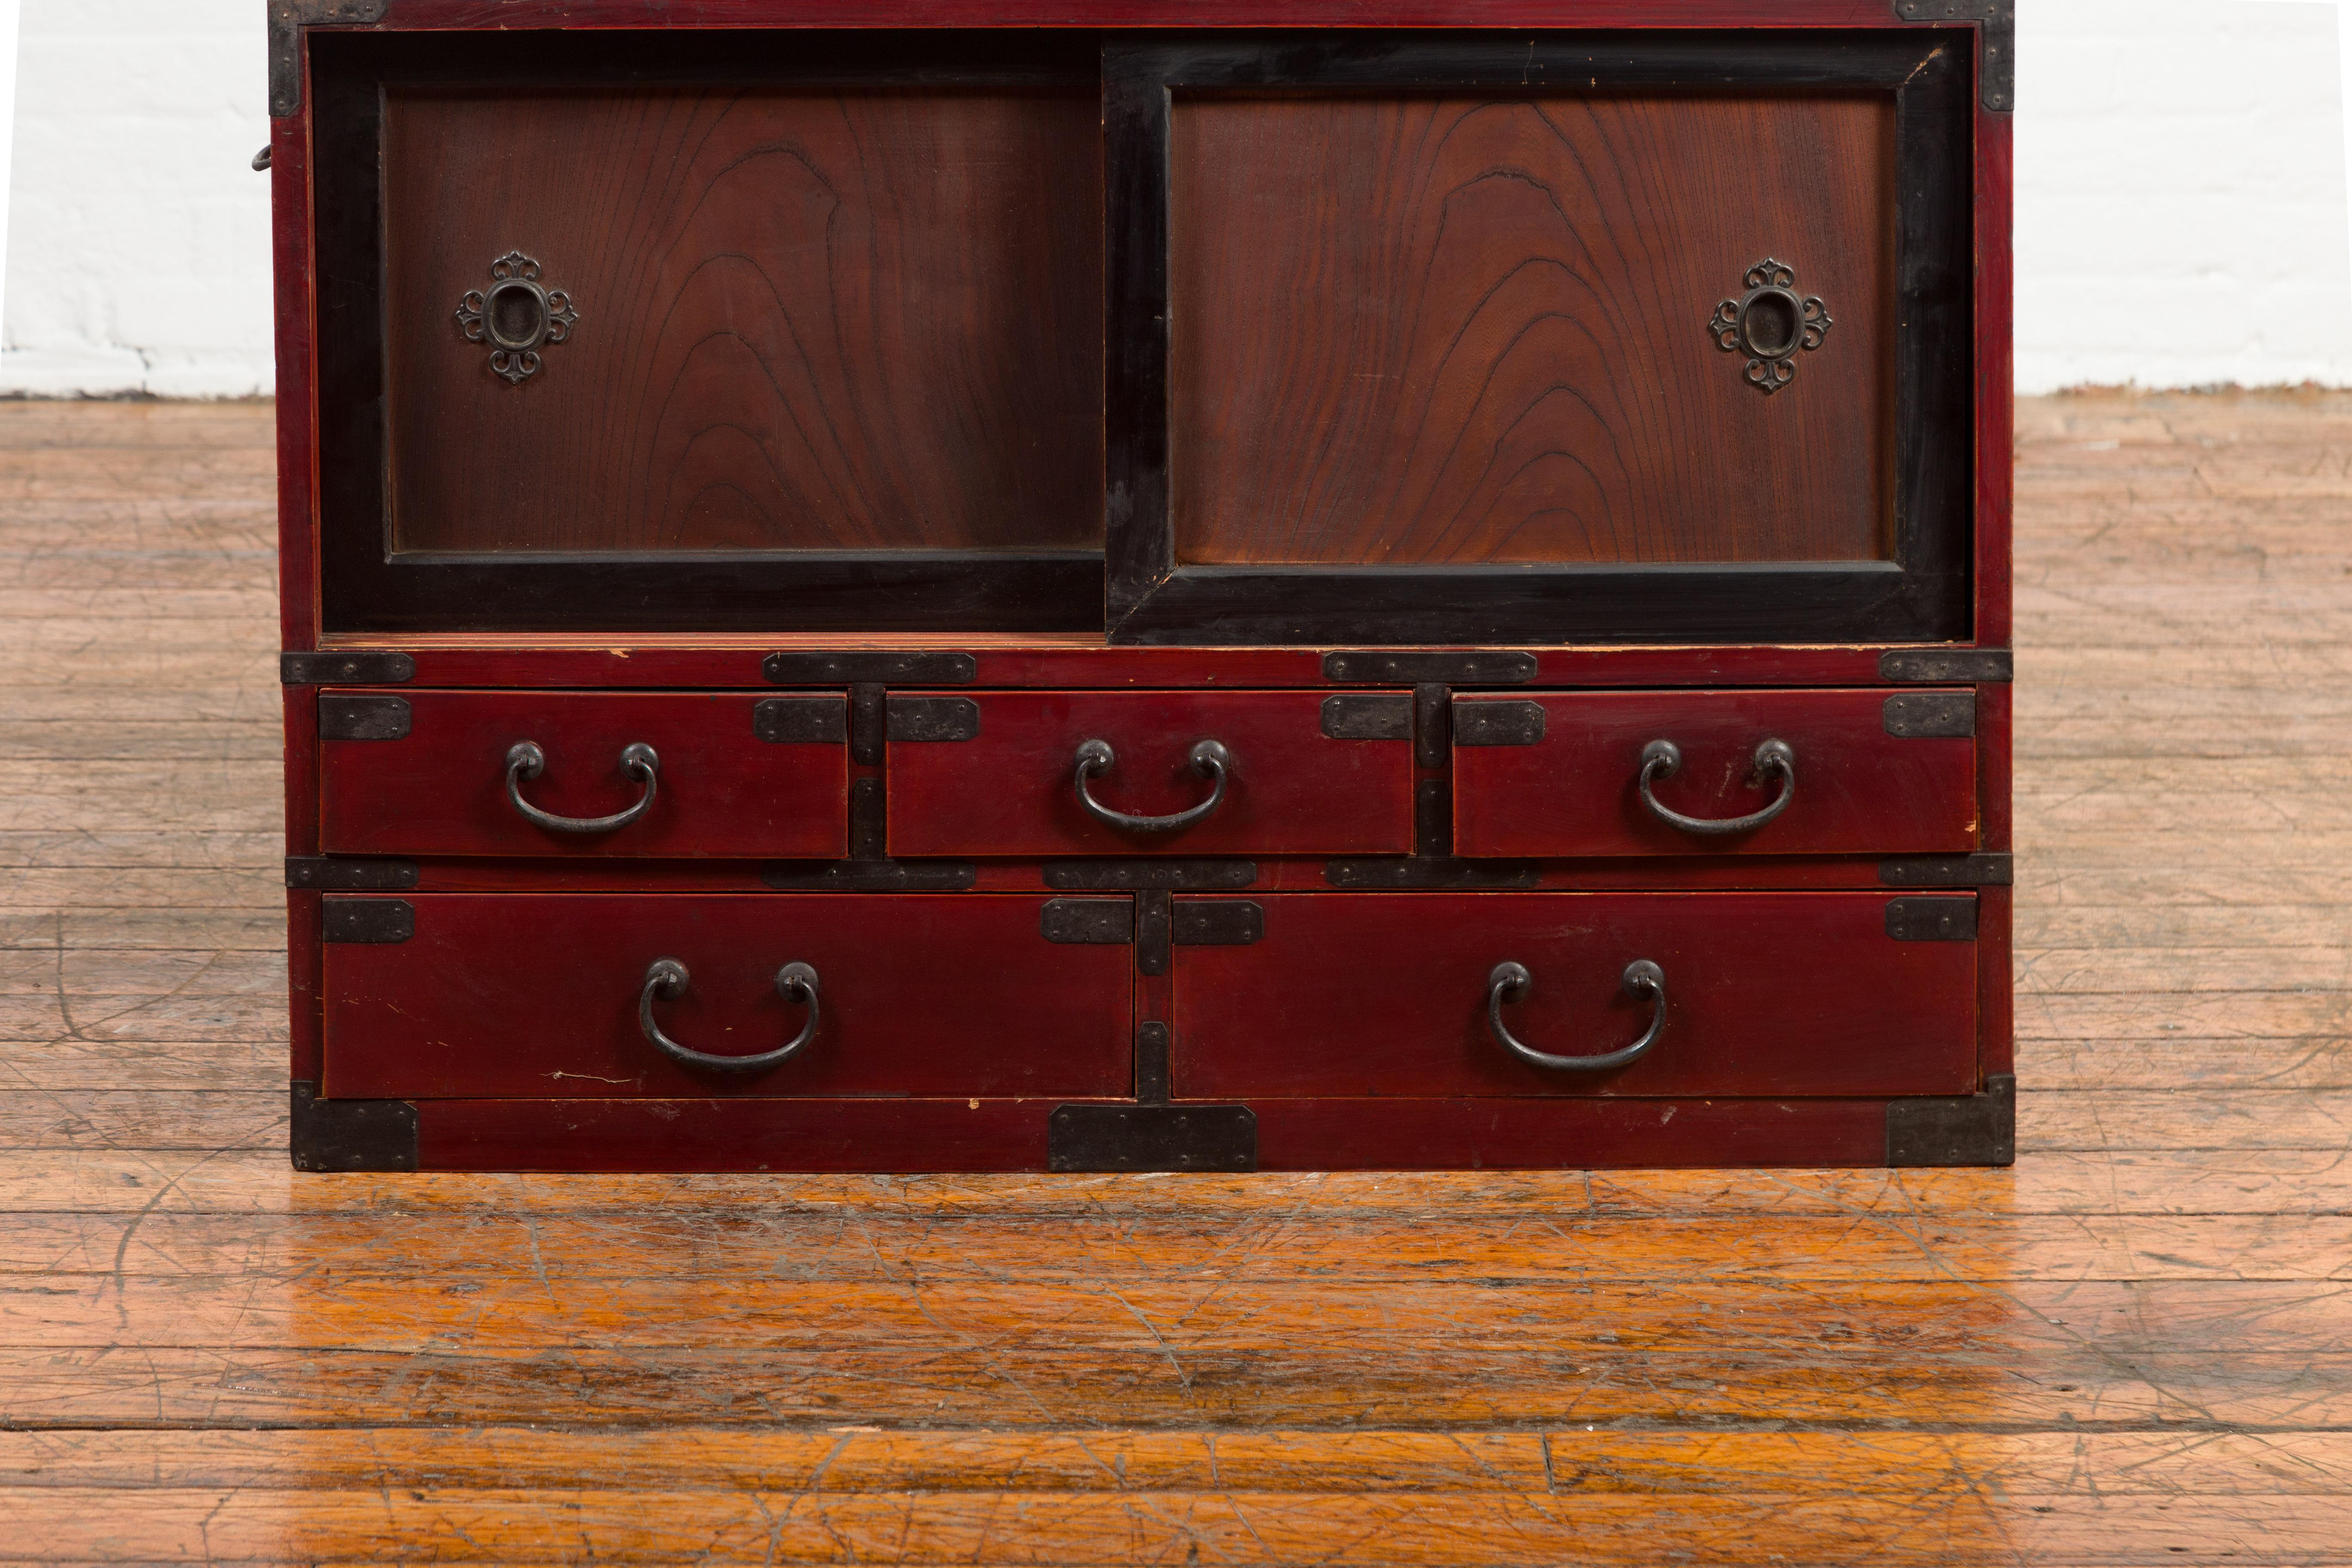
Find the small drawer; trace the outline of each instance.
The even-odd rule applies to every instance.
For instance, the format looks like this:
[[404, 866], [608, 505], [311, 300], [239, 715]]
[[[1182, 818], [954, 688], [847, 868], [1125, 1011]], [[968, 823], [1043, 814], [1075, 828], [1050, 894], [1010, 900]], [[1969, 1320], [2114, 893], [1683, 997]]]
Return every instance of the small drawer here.
[[1412, 700], [1409, 692], [1010, 692], [892, 694], [887, 713], [887, 834], [894, 856], [1004, 857], [1407, 853], [1412, 843]]
[[1977, 846], [1975, 696], [1969, 689], [1620, 692], [1456, 698], [1452, 705], [1455, 853], [1465, 856], [1604, 857], [1712, 854], [1880, 854], [1969, 851]]
[[[356, 1098], [831, 1096], [1126, 1096], [1130, 1081], [1131, 899], [990, 895], [423, 894], [404, 898], [329, 896], [322, 915], [326, 1094]], [[720, 1060], [681, 1059], [661, 1045]]]
[[[1976, 1085], [1976, 897], [1794, 892], [1664, 894], [1275, 894], [1249, 900], [1181, 897], [1174, 903], [1172, 1091], [1181, 1099], [1391, 1096], [1881, 1096], [1965, 1094]], [[1547, 1064], [1517, 1053], [1509, 1040], [1530, 1052], [1570, 1061]]]
[[320, 846], [326, 853], [433, 856], [835, 858], [847, 849], [847, 702], [843, 693], [766, 697], [745, 693], [664, 693], [328, 690], [320, 694]]

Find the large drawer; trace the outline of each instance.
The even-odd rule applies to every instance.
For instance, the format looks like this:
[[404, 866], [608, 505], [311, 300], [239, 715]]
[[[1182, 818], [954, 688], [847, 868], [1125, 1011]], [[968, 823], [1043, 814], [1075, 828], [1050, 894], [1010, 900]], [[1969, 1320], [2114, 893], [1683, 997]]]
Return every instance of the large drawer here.
[[1963, 852], [1977, 847], [1975, 698], [1969, 689], [1883, 689], [1641, 691], [1457, 698], [1454, 702], [1454, 847], [1461, 856], [1612, 857], [1655, 855]]
[[[1062, 900], [1005, 895], [730, 895], [425, 894], [407, 898], [329, 897], [323, 912], [325, 1094], [341, 1097], [709, 1097], [714, 1095], [1124, 1096], [1130, 1089], [1130, 899]], [[704, 1066], [674, 1059], [652, 1037], [656, 1033], [682, 1050], [736, 1059]], [[779, 1051], [806, 1034], [805, 1043], [772, 1066], [743, 1071], [742, 1059]]]
[[[1897, 1096], [1965, 1094], [1977, 1083], [1975, 896], [1889, 897], [1869, 892], [1665, 894], [1275, 894], [1250, 900], [1176, 900], [1172, 1086], [1179, 1098], [1412, 1096]], [[1655, 1026], [1653, 1043], [1624, 1066], [1539, 1065], [1514, 1054], [1504, 1033], [1530, 1050], [1563, 1058], [1604, 1057], [1633, 1047]]]
[[892, 694], [887, 715], [887, 829], [890, 852], [902, 856], [1404, 854], [1412, 845], [1412, 700], [1408, 692], [1007, 692]]
[[847, 703], [844, 693], [766, 697], [745, 693], [416, 691], [321, 693], [320, 698], [320, 844], [325, 853], [524, 857], [563, 856], [835, 858], [847, 850]]

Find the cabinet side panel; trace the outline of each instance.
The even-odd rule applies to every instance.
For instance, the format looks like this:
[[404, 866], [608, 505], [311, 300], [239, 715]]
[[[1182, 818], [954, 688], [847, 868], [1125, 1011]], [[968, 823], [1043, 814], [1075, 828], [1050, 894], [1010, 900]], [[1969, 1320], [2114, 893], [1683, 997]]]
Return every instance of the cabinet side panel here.
[[282, 647], [292, 651], [315, 647], [318, 623], [315, 538], [315, 433], [309, 117], [306, 113], [273, 120], [269, 144], [272, 198], [276, 380], [276, 415], [279, 523], [279, 600]]
[[[1996, 885], [1980, 891], [1978, 1010], [1981, 1040], [1980, 1066], [1987, 1076], [2014, 1071], [2015, 984], [2013, 962], [2014, 888]], [[2013, 730], [2014, 688], [2007, 683], [1979, 688], [1979, 789], [1983, 821], [1981, 845], [1988, 851], [2008, 853], [2013, 848]]]
[[311, 890], [289, 890], [287, 896], [289, 1026], [289, 1077], [293, 1081], [319, 1083], [323, 1069], [322, 972], [320, 922], [322, 895]]
[[2013, 363], [2012, 124], [2010, 116], [1979, 110], [1975, 142], [1977, 468], [1976, 545], [1976, 638], [1987, 646], [2007, 646], [2012, 636], [2012, 563], [2014, 461]]

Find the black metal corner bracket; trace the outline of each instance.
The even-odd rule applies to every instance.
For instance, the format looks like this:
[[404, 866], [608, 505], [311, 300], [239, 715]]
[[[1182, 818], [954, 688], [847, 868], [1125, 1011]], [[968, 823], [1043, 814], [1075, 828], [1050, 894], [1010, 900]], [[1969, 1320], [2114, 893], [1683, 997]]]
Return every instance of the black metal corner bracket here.
[[1968, 855], [1942, 857], [1900, 857], [1882, 858], [1877, 871], [1882, 884], [1896, 887], [2009, 887], [2013, 881], [2013, 858], [2008, 853], [1980, 852]]
[[794, 860], [765, 863], [760, 871], [762, 884], [780, 891], [849, 891], [870, 892], [957, 891], [971, 889], [977, 881], [977, 866], [968, 862], [911, 860], [850, 860], [839, 861]]
[[902, 743], [961, 742], [978, 739], [982, 726], [982, 710], [974, 699], [961, 697], [920, 697], [892, 695], [886, 698], [886, 735], [888, 742]]
[[1338, 889], [1481, 890], [1534, 889], [1540, 885], [1540, 867], [1531, 860], [1465, 858], [1413, 856], [1331, 859], [1325, 863], [1325, 883]]
[[791, 652], [770, 653], [762, 661], [762, 674], [772, 684], [832, 686], [857, 683], [970, 684], [976, 677], [976, 658], [970, 654], [929, 652]]
[[2015, 89], [2015, 0], [1895, 0], [1895, 13], [1901, 20], [1921, 24], [1974, 22], [1981, 24], [1980, 94], [1983, 108], [1993, 113], [2012, 113]]
[[1975, 942], [1978, 938], [1978, 900], [1973, 894], [1900, 897], [1887, 900], [1885, 912], [1885, 936], [1895, 942]]
[[1320, 710], [1320, 730], [1324, 738], [1347, 741], [1412, 740], [1414, 736], [1414, 698], [1403, 693], [1344, 693], [1326, 698]]
[[1323, 657], [1323, 678], [1328, 682], [1347, 684], [1405, 684], [1443, 683], [1460, 686], [1521, 684], [1534, 679], [1538, 668], [1536, 654], [1525, 651], [1442, 652], [1397, 652], [1375, 649], [1330, 651]]
[[396, 652], [282, 652], [279, 675], [283, 685], [392, 684], [404, 682], [415, 677], [415, 666], [412, 656]]
[[398, 944], [409, 941], [415, 935], [415, 908], [407, 900], [395, 899], [329, 897], [322, 900], [321, 941], [331, 943]]
[[1546, 710], [1536, 701], [1479, 699], [1455, 701], [1452, 709], [1452, 744], [1461, 747], [1532, 746], [1542, 742], [1546, 732]]
[[1088, 1103], [1061, 1105], [1051, 1113], [1048, 1133], [1048, 1170], [1054, 1172], [1249, 1172], [1256, 1170], [1257, 1142], [1255, 1112], [1243, 1105]]
[[1137, 893], [1136, 953], [1135, 963], [1139, 974], [1154, 976], [1167, 973], [1172, 961], [1173, 894], [1166, 889], [1145, 889]]
[[412, 710], [406, 699], [384, 695], [330, 693], [319, 697], [319, 738], [322, 741], [351, 742], [383, 742], [405, 739], [412, 731]]
[[1192, 900], [1173, 906], [1170, 940], [1176, 945], [1252, 945], [1264, 939], [1265, 913], [1262, 904], [1248, 900]]
[[770, 744], [844, 744], [850, 737], [850, 708], [846, 698], [829, 694], [772, 698], [753, 703], [753, 733], [758, 740]]
[[418, 1111], [412, 1102], [390, 1100], [320, 1100], [312, 1083], [297, 1080], [291, 1085], [289, 1153], [294, 1169], [306, 1172], [413, 1173], [419, 1169]]
[[288, 857], [285, 862], [286, 886], [290, 889], [317, 889], [387, 891], [405, 890], [417, 887], [420, 870], [415, 862], [389, 858]]
[[1041, 908], [1040, 929], [1045, 941], [1061, 944], [1128, 944], [1136, 942], [1136, 906], [1132, 897], [1103, 897], [1099, 898], [1057, 898], [1045, 900]]
[[1257, 865], [1248, 860], [1189, 860], [1161, 859], [1053, 860], [1044, 863], [1041, 877], [1045, 887], [1057, 890], [1163, 890], [1179, 891], [1230, 890], [1249, 888], [1257, 879]]
[[1969, 691], [1925, 691], [1900, 693], [1885, 699], [1883, 709], [1883, 731], [1893, 738], [1969, 738], [1975, 735], [1976, 694]]
[[383, 20], [389, 0], [267, 0], [269, 115], [277, 118], [297, 113], [301, 105], [301, 64], [299, 30], [305, 26], [368, 25]]
[[1886, 1164], [1891, 1167], [2009, 1166], [2015, 1163], [2015, 1079], [2013, 1074], [1988, 1075], [1983, 1091], [1969, 1096], [1906, 1098], [1890, 1100], [1886, 1106]]
[[2013, 658], [2011, 650], [1973, 648], [1897, 648], [1883, 651], [1879, 662], [1879, 678], [1889, 682], [1937, 684], [1965, 682], [2010, 683], [2013, 679]]

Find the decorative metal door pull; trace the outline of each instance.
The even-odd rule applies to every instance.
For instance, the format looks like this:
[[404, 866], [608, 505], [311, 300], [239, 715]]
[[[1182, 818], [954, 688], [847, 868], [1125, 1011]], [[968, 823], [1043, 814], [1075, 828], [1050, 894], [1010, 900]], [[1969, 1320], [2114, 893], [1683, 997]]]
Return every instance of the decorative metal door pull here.
[[542, 268], [537, 261], [516, 249], [490, 263], [492, 283], [487, 290], [468, 290], [454, 313], [466, 340], [490, 345], [490, 369], [517, 385], [541, 368], [541, 347], [566, 341], [578, 318], [567, 291], [548, 289], [539, 281]]
[[1795, 293], [1796, 275], [1791, 267], [1769, 257], [1748, 268], [1743, 279], [1744, 295], [1720, 301], [1706, 326], [1722, 353], [1748, 354], [1745, 379], [1768, 395], [1793, 380], [1795, 354], [1819, 349], [1833, 322], [1822, 299]]

